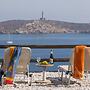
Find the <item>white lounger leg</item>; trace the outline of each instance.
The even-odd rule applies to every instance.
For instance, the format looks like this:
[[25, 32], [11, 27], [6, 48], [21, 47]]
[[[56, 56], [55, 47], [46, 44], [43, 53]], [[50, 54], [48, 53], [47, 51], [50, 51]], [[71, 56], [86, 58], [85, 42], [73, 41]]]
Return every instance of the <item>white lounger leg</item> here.
[[27, 65], [27, 69], [28, 73], [27, 78], [28, 76], [28, 86], [29, 84], [29, 65]]

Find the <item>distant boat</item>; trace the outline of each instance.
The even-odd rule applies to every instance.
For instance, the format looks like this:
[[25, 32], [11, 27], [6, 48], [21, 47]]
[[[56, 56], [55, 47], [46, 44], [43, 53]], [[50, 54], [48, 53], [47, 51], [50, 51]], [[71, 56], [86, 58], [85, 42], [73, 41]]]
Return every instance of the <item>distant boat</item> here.
[[10, 40], [10, 33], [8, 34], [9, 38], [7, 42], [8, 44], [12, 44], [13, 42], [14, 41]]
[[8, 44], [12, 44], [14, 42], [12, 41], [7, 41]]

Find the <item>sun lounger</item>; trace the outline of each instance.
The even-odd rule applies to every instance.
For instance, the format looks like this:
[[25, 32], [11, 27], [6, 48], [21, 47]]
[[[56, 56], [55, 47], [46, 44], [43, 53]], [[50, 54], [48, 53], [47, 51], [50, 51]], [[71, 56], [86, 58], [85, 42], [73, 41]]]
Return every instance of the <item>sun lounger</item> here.
[[1, 67], [4, 72], [5, 76], [3, 80], [2, 79], [2, 84], [4, 82], [6, 84], [14, 84], [15, 82], [15, 78], [16, 74], [20, 74], [27, 75], [27, 79], [28, 77], [27, 81], [30, 86], [31, 82], [29, 78], [29, 76], [31, 76], [29, 73], [30, 70], [29, 69], [30, 60], [31, 56], [31, 49], [27, 47], [21, 47], [23, 48], [17, 47], [10, 47], [6, 49], [5, 48], [4, 59]]
[[[83, 80], [86, 76], [86, 71], [88, 73], [90, 70], [90, 59], [89, 61], [90, 55], [90, 47], [82, 46], [77, 46], [73, 49], [72, 53], [69, 63], [68, 70], [65, 71], [64, 69], [65, 73], [69, 75], [68, 82], [69, 85], [70, 83], [70, 79], [71, 75], [73, 78]], [[59, 69], [60, 71], [60, 67], [58, 67], [59, 75], [60, 73]]]
[[[32, 77], [31, 78], [30, 80], [30, 76], [31, 76], [33, 76], [29, 73], [29, 70], [30, 72], [29, 67], [31, 56], [31, 49], [27, 47], [22, 47], [21, 53], [19, 58], [17, 59], [20, 59], [15, 61], [17, 61], [15, 67], [15, 71], [14, 69], [15, 73], [15, 76], [23, 75], [22, 76], [24, 75], [24, 78], [27, 74], [27, 79], [28, 85], [30, 85], [32, 80]], [[14, 84], [15, 82], [15, 77], [14, 79]], [[19, 82], [23, 81], [25, 80], [22, 80]]]
[[11, 48], [6, 48], [4, 54], [4, 58], [1, 68], [4, 72], [5, 76], [3, 82], [6, 84], [12, 84], [13, 82], [13, 77], [14, 79], [13, 73], [14, 63], [15, 59], [17, 56], [17, 48], [15, 47], [9, 47]]

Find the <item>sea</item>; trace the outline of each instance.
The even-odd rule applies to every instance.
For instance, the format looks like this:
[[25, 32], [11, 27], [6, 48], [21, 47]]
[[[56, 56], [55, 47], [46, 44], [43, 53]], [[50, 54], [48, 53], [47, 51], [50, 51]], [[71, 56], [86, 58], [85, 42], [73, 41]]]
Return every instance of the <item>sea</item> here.
[[[6, 42], [8, 41], [12, 41], [14, 45], [70, 45], [83, 44], [90, 45], [90, 34], [84, 33], [79, 34], [78, 32], [77, 34], [73, 33], [62, 34], [56, 33], [58, 34], [9, 34], [11, 35], [5, 34], [0, 34], [0, 45], [6, 45], [11, 44]], [[49, 58], [50, 56], [50, 49], [32, 49], [32, 53], [31, 56], [32, 60], [34, 57], [34, 59], [38, 57], [43, 58]], [[60, 58], [67, 57], [69, 58], [72, 52], [72, 49], [53, 49], [54, 57], [55, 58]], [[60, 63], [62, 62], [54, 62], [54, 66], [47, 69], [47, 71], [57, 71], [57, 67], [60, 65], [67, 65], [68, 63], [69, 62], [62, 63], [64, 62]], [[42, 71], [42, 68], [36, 66], [36, 63], [32, 62], [30, 64], [30, 71], [33, 72], [38, 71]], [[4, 56], [4, 49], [0, 49], [0, 58], [3, 58]]]

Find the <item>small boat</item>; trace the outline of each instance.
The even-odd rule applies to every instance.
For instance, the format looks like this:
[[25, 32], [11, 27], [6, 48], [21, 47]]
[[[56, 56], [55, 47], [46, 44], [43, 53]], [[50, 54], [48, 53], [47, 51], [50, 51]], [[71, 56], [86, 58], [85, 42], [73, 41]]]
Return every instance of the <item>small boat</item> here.
[[11, 40], [7, 41], [8, 44], [12, 44], [13, 42], [14, 41], [9, 41]]

